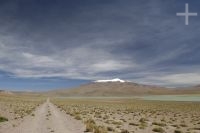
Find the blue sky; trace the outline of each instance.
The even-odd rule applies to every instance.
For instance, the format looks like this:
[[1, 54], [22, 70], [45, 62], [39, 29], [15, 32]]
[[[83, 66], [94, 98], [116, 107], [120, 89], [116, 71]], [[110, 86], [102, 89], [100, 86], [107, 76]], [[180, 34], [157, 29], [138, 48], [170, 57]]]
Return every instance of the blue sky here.
[[187, 0], [123, 0], [56, 0], [0, 0], [0, 89], [25, 90], [45, 90], [57, 88], [68, 88], [72, 87], [95, 80], [102, 79], [119, 78], [139, 83], [171, 87], [184, 86], [188, 86], [200, 84], [200, 43], [199, 45], [200, 21], [199, 16], [195, 17], [190, 17], [188, 26], [185, 25], [185, 17], [177, 17], [176, 13], [185, 11], [185, 3], [189, 3], [189, 11], [200, 13], [200, 0], [195, 0], [191, 1]]

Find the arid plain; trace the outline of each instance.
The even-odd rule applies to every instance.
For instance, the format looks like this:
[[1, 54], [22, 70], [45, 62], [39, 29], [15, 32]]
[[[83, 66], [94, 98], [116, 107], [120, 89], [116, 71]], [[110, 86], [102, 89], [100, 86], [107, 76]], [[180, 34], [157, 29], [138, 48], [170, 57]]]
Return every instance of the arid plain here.
[[[52, 91], [47, 93], [1, 93], [0, 98], [0, 133], [49, 133], [53, 132], [58, 133], [81, 133], [85, 132], [94, 133], [152, 133], [156, 132], [165, 133], [200, 133], [200, 102], [196, 101], [179, 101], [145, 100], [136, 95], [131, 97], [130, 95], [121, 97], [117, 96], [78, 96], [59, 96], [60, 92], [53, 95]], [[199, 95], [194, 94], [190, 94], [186, 96], [194, 96], [199, 97]], [[156, 95], [159, 96], [163, 95]]]

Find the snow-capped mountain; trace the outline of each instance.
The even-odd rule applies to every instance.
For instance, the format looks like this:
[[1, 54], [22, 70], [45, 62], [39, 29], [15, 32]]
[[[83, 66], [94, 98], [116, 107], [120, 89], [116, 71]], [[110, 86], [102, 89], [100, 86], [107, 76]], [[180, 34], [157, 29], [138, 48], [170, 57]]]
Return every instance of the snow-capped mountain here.
[[89, 97], [87, 96], [96, 97], [103, 97], [103, 96], [107, 97], [111, 96], [112, 97], [117, 97], [145, 95], [157, 95], [182, 94], [199, 94], [200, 90], [200, 88], [199, 86], [192, 88], [185, 88], [180, 89], [180, 88], [175, 89], [177, 88], [171, 89], [173, 88], [168, 88], [157, 86], [140, 84], [132, 82], [126, 80], [122, 80], [118, 78], [114, 78], [116, 79], [104, 80], [97, 80], [93, 82], [81, 85], [75, 88], [67, 89], [55, 90], [51, 91], [48, 93], [49, 95], [58, 96], [74, 96]]
[[104, 80], [99, 80], [93, 81], [99, 83], [112, 82], [119, 82], [123, 83], [127, 81], [123, 80], [122, 80], [118, 78], [114, 78], [116, 79]]

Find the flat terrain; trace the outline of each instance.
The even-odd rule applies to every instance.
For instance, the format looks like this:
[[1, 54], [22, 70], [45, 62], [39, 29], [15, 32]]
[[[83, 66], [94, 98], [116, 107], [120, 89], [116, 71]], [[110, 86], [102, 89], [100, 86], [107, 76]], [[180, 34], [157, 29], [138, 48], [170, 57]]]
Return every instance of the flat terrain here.
[[25, 119], [13, 121], [13, 123], [18, 124], [14, 126], [7, 122], [0, 124], [0, 133], [48, 133], [52, 132], [61, 133], [83, 133], [85, 129], [85, 127], [83, 123], [72, 118], [71, 116], [67, 115], [59, 110], [58, 108], [47, 100], [46, 102], [37, 107], [35, 111], [32, 112], [32, 114], [25, 117], [23, 118]]
[[157, 132], [164, 133], [200, 133], [200, 102], [180, 102], [152, 101], [148, 101], [133, 99], [122, 99], [118, 98], [114, 99], [110, 98], [89, 98], [91, 99], [83, 98], [82, 99], [76, 98], [61, 98], [59, 99], [54, 99], [53, 103], [63, 110], [68, 114], [72, 116], [76, 119], [84, 122], [86, 126], [86, 131], [90, 132], [101, 133], [152, 133]]
[[190, 102], [188, 101], [195, 102], [200, 102], [200, 95], [191, 94], [189, 95], [156, 95], [140, 96], [136, 97], [139, 98], [143, 100], [149, 100], [164, 101], [181, 101]]
[[185, 102], [144, 100], [131, 98], [106, 98], [101, 97], [95, 98], [83, 98], [78, 97], [74, 98], [49, 98], [38, 96], [39, 97], [23, 96], [0, 96], [0, 118], [0, 133], [53, 133], [51, 132], [60, 133], [85, 133], [83, 132], [96, 133], [154, 133], [158, 132], [163, 133], [200, 133], [200, 102]]
[[34, 110], [45, 101], [45, 98], [44, 98], [37, 96], [36, 97], [20, 95], [21, 96], [15, 95], [1, 95], [0, 93], [0, 116], [4, 116], [10, 120], [15, 120], [22, 119], [24, 116], [29, 115], [30, 115], [33, 110]]

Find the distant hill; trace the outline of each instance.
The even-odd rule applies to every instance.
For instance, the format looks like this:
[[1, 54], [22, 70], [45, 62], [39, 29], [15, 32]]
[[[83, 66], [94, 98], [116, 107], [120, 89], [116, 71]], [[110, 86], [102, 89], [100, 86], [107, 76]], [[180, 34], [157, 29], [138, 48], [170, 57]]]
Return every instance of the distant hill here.
[[34, 92], [20, 91], [12, 91], [4, 90], [0, 90], [0, 96], [44, 96], [44, 94], [39, 92]]
[[139, 84], [119, 79], [112, 79], [110, 80], [98, 80], [87, 84], [81, 85], [75, 88], [67, 89], [58, 89], [46, 92], [35, 92], [15, 91], [10, 91], [0, 90], [0, 95], [13, 95], [40, 96], [60, 96], [67, 97], [65, 96], [72, 97], [126, 97], [144, 95], [169, 95], [174, 94], [172, 95], [185, 94], [200, 94], [200, 85], [195, 86], [191, 87], [181, 88], [167, 88], [158, 86], [148, 85]]
[[0, 94], [3, 95], [12, 95], [14, 94], [10, 91], [4, 90], [0, 90]]
[[200, 94], [200, 85], [196, 85], [198, 86], [194, 86], [182, 88], [178, 88], [174, 90], [174, 93], [179, 94]]
[[50, 91], [46, 93], [47, 95], [54, 96], [65, 96], [74, 97], [72, 96], [81, 97], [110, 97], [108, 96], [120, 97], [144, 95], [156, 95], [183, 94], [200, 94], [200, 85], [192, 87], [182, 88], [168, 88], [150, 85], [146, 85], [134, 83], [119, 79], [113, 79], [109, 80], [99, 80], [86, 84], [80, 86], [75, 88], [67, 89], [63, 89]]
[[148, 95], [167, 94], [173, 94], [173, 90], [171, 89], [157, 86], [145, 85], [134, 83], [118, 79], [114, 79], [112, 80], [98, 80], [88, 84], [82, 85], [76, 88], [68, 89], [57, 90], [49, 91], [48, 93], [49, 95], [64, 96], [89, 96], [93, 97], [97, 96], [101, 97], [106, 96], [125, 96], [144, 95]]

